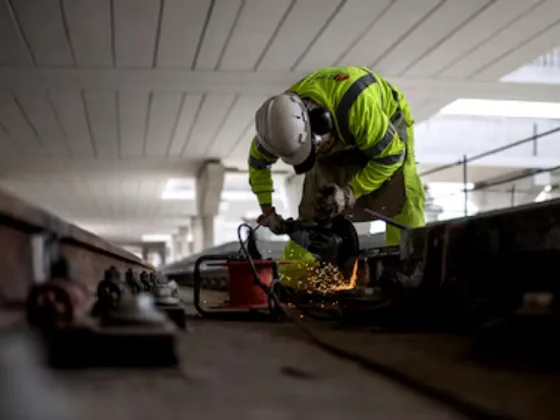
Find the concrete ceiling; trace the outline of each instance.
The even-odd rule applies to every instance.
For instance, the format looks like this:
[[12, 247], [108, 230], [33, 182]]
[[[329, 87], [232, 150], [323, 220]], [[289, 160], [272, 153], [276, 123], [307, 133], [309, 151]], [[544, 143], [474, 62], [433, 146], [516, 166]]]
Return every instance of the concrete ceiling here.
[[558, 101], [560, 86], [498, 83], [499, 78], [560, 44], [560, 2], [553, 0], [217, 0], [6, 0], [0, 4], [0, 139], [1, 154], [0, 185], [71, 220], [82, 221], [105, 219], [108, 224], [125, 220], [145, 227], [148, 220], [153, 229], [180, 221], [195, 211], [193, 203], [160, 201], [159, 194], [168, 178], [192, 176], [203, 159], [221, 159], [230, 167], [244, 168], [249, 143], [252, 137], [254, 111], [267, 96], [282, 91], [311, 70], [330, 65], [367, 65], [389, 78], [405, 92], [418, 121], [429, 117], [457, 97]]

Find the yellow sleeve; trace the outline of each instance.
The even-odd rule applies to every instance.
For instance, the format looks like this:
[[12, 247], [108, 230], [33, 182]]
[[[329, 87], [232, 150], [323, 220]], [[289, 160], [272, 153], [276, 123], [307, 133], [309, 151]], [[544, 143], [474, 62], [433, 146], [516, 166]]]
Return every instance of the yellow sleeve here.
[[278, 159], [278, 158], [269, 153], [259, 145], [256, 138], [254, 138], [251, 144], [248, 162], [249, 170], [249, 181], [252, 192], [256, 195], [260, 205], [272, 203], [272, 194], [274, 191], [272, 178], [271, 167]]
[[405, 156], [405, 145], [381, 108], [379, 101], [370, 93], [361, 95], [353, 106], [349, 116], [349, 131], [354, 135], [356, 144], [369, 158], [369, 163], [349, 182], [357, 198], [375, 191], [401, 166]]

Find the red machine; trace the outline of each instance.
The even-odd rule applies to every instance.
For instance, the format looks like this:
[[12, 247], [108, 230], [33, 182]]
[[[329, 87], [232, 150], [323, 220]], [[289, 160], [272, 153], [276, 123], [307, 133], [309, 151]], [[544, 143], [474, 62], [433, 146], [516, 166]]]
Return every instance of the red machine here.
[[[261, 315], [266, 314], [273, 317], [278, 316], [279, 301], [275, 285], [279, 283], [278, 278], [278, 265], [283, 264], [290, 264], [290, 261], [264, 260], [257, 248], [254, 229], [246, 224], [241, 224], [238, 230], [238, 235], [242, 253], [235, 256], [227, 255], [210, 255], [201, 257], [195, 262], [194, 277], [194, 304], [198, 312], [204, 317], [230, 317], [236, 315]], [[352, 222], [343, 217], [331, 221], [328, 226], [310, 225], [289, 219], [285, 221], [285, 233], [298, 244], [324, 261], [330, 261], [342, 270], [353, 269], [359, 253], [359, 240]], [[202, 285], [201, 268], [202, 264], [227, 267], [229, 276], [229, 299], [221, 305], [216, 305], [210, 308], [203, 308], [200, 301], [200, 293]], [[245, 242], [241, 239], [241, 228], [247, 228], [248, 236]]]
[[[231, 317], [237, 315], [256, 315], [275, 316], [276, 312], [276, 304], [269, 293], [274, 283], [278, 278], [278, 265], [290, 263], [286, 261], [264, 260], [250, 260], [240, 256], [227, 256], [212, 255], [199, 258], [195, 263], [194, 278], [194, 304], [198, 312], [204, 317]], [[229, 299], [222, 304], [207, 307], [203, 307], [200, 302], [201, 278], [201, 268], [203, 264], [209, 262], [207, 266], [223, 266], [228, 268], [229, 282], [228, 289]], [[256, 271], [258, 277], [254, 276]]]

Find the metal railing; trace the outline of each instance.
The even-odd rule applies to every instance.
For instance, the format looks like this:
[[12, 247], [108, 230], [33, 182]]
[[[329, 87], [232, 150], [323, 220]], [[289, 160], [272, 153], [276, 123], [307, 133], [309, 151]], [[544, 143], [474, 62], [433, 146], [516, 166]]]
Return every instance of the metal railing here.
[[[462, 168], [462, 180], [463, 188], [459, 191], [464, 197], [464, 201], [463, 216], [468, 216], [469, 193], [474, 191], [483, 190], [513, 182], [539, 174], [545, 173], [549, 173], [560, 170], [560, 165], [547, 168], [528, 169], [520, 173], [507, 177], [494, 180], [481, 181], [477, 182], [473, 188], [468, 189], [468, 164], [486, 157], [520, 146], [531, 142], [533, 143], [532, 156], [538, 156], [538, 140], [544, 137], [549, 136], [560, 131], [560, 126], [538, 134], [538, 128], [535, 122], [533, 125], [533, 135], [493, 149], [471, 156], [463, 155], [462, 159], [456, 161], [448, 164], [442, 165], [420, 173], [421, 177], [430, 175], [461, 166]], [[512, 198], [513, 202], [515, 198], [515, 186], [513, 186]], [[442, 197], [433, 197], [437, 199]], [[456, 195], [456, 192], [451, 195]]]

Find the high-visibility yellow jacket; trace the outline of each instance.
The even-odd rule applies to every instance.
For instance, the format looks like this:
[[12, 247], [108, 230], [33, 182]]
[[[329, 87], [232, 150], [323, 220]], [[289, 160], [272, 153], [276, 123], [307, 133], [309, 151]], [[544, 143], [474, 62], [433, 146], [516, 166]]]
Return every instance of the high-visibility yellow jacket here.
[[[413, 123], [409, 109], [401, 92], [380, 76], [363, 67], [331, 67], [311, 73], [291, 87], [289, 91], [297, 94], [302, 98], [308, 98], [320, 105], [329, 109], [333, 117], [337, 132], [336, 138], [347, 145], [359, 147], [370, 158], [369, 163], [351, 180], [350, 185], [357, 197], [371, 193], [382, 185], [402, 164], [405, 154], [405, 146], [394, 129], [388, 124], [391, 118], [399, 108], [409, 126]], [[252, 191], [256, 194], [260, 205], [272, 203], [273, 185], [271, 171], [271, 167], [278, 159], [263, 149], [255, 138], [252, 142], [249, 157], [249, 179]]]

